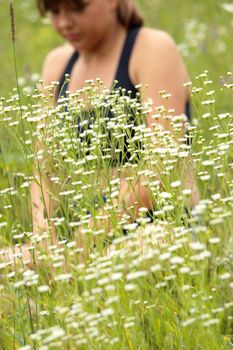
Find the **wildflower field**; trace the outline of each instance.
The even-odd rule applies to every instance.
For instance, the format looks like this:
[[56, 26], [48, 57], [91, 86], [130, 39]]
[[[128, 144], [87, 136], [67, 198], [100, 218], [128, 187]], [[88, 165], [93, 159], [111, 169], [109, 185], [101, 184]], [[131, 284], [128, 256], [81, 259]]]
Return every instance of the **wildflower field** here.
[[[88, 81], [84, 90], [69, 95], [56, 107], [51, 107], [51, 97], [55, 84], [44, 93], [38, 72], [44, 57], [49, 50], [60, 43], [45, 19], [40, 20], [32, 1], [14, 0], [15, 22], [10, 21], [8, 1], [0, 0], [1, 60], [0, 107], [0, 350], [94, 349], [98, 350], [175, 349], [233, 349], [233, 343], [233, 157], [233, 45], [233, 4], [215, 0], [196, 1], [182, 0], [138, 0], [148, 25], [165, 29], [174, 37], [190, 73], [188, 85], [192, 99], [192, 123], [166, 109], [167, 93], [163, 91], [164, 105], [152, 111], [149, 103], [143, 106], [135, 99], [125, 96], [124, 92], [101, 90], [102, 81]], [[133, 192], [139, 180], [154, 197], [154, 210], [148, 215], [146, 208], [141, 207], [139, 215], [132, 220], [135, 208], [122, 206], [118, 200], [120, 183], [123, 176]], [[45, 228], [42, 232], [32, 232], [32, 208], [29, 191], [32, 182], [42, 189], [42, 203], [49, 196], [54, 205], [52, 218], [45, 210], [43, 217]], [[188, 171], [192, 166], [201, 197], [199, 202], [192, 206], [192, 190]], [[155, 121], [162, 117], [170, 121], [170, 130], [163, 130]], [[151, 130], [144, 122], [148, 111], [153, 114], [154, 126]], [[51, 239], [54, 228], [59, 238], [58, 242]], [[15, 44], [13, 47], [11, 29], [15, 30]], [[187, 131], [184, 136], [181, 131], [184, 122]], [[111, 119], [107, 118], [109, 110], [113, 114]], [[80, 129], [77, 136], [77, 120]]]

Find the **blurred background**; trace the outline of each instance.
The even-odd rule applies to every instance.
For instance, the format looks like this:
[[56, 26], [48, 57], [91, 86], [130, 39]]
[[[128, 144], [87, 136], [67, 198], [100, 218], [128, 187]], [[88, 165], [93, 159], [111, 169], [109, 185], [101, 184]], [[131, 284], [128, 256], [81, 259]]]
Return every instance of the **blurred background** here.
[[[232, 71], [233, 65], [233, 47], [232, 43], [233, 33], [233, 4], [219, 0], [136, 0], [145, 17], [146, 25], [156, 28], [162, 29], [170, 33], [176, 42], [189, 70], [190, 77], [193, 78], [207, 69], [213, 79], [219, 80], [221, 76], [224, 78], [227, 71]], [[50, 26], [47, 18], [41, 20], [35, 6], [35, 1], [31, 0], [14, 0], [16, 37], [16, 48], [17, 62], [20, 79], [20, 84], [24, 85], [26, 80], [35, 80], [39, 77], [34, 73], [40, 73], [44, 58], [49, 51], [61, 43], [61, 41]], [[9, 1], [5, 0], [0, 0], [0, 65], [1, 69], [0, 90], [0, 96], [6, 96], [16, 84], [12, 51], [9, 9]]]

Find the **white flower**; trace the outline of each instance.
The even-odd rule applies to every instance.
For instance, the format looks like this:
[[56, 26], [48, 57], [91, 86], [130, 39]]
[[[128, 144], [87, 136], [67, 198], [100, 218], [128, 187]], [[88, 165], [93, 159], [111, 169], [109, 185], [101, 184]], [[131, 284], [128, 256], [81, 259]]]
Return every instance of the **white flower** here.
[[109, 305], [116, 302], [119, 302], [119, 296], [116, 295], [116, 296], [111, 297], [107, 299], [106, 304], [107, 305]]
[[79, 221], [77, 222], [69, 222], [69, 226], [72, 228], [78, 227], [81, 226], [81, 222]]
[[209, 239], [209, 243], [212, 244], [218, 244], [220, 242], [220, 238], [218, 237], [213, 237]]
[[196, 321], [196, 319], [194, 318], [190, 318], [192, 319], [188, 319], [182, 322], [182, 326], [185, 327], [189, 326], [190, 325]]
[[178, 271], [182, 274], [188, 274], [190, 272], [190, 268], [186, 266], [182, 267], [179, 269], [180, 270]]
[[43, 316], [49, 316], [50, 312], [48, 310], [44, 310], [40, 312], [40, 315]]
[[127, 280], [134, 280], [139, 278], [144, 277], [148, 275], [148, 272], [146, 271], [134, 271], [136, 272], [128, 273], [126, 277], [127, 277]]
[[15, 282], [13, 285], [14, 288], [18, 288], [24, 286], [25, 285], [25, 281], [17, 281], [19, 282]]
[[87, 274], [84, 276], [84, 280], [89, 281], [95, 279], [99, 278], [98, 277], [98, 274], [96, 273], [90, 273], [92, 274]]
[[112, 180], [111, 179], [110, 184], [113, 186], [117, 184], [120, 184], [120, 179], [118, 178], [116, 178]]
[[139, 226], [138, 225], [137, 223], [134, 223], [125, 225], [124, 226], [123, 228], [128, 231], [132, 231], [137, 230], [135, 229]]
[[52, 331], [51, 335], [50, 335], [46, 338], [43, 340], [44, 344], [47, 344], [52, 342], [58, 338], [61, 338], [65, 336], [65, 332], [62, 328], [56, 327], [54, 327], [54, 329]]
[[110, 196], [112, 199], [118, 197], [119, 193], [119, 191], [113, 191], [115, 192], [111, 193], [111, 196]]
[[175, 181], [171, 183], [171, 187], [176, 188], [180, 186], [181, 185], [181, 181], [180, 180], [176, 180], [178, 181]]
[[159, 193], [159, 196], [164, 199], [166, 199], [171, 198], [171, 194], [167, 192], [163, 192]]
[[36, 272], [32, 270], [28, 270], [23, 273], [23, 277], [24, 281], [28, 282], [30, 281], [37, 280], [38, 278], [38, 274], [34, 273]]
[[165, 280], [167, 281], [176, 279], [177, 276], [174, 274], [170, 274], [172, 275], [165, 276]]
[[226, 273], [219, 275], [219, 279], [224, 280], [231, 278], [231, 274], [227, 272]]
[[51, 288], [47, 285], [41, 285], [43, 286], [39, 286], [38, 289], [39, 292], [42, 293], [48, 292], [50, 289]]
[[208, 99], [210, 100], [206, 100], [200, 103], [203, 105], [210, 105], [215, 103], [215, 100], [213, 99]]
[[159, 260], [164, 261], [164, 260], [168, 260], [171, 256], [171, 253], [170, 252], [166, 252], [164, 253], [159, 256]]
[[171, 264], [182, 264], [184, 262], [184, 258], [183, 258], [179, 256], [175, 256], [170, 259]]
[[120, 272], [115, 272], [117, 273], [112, 273], [110, 278], [111, 278], [112, 281], [116, 281], [121, 279], [123, 274]]
[[72, 278], [72, 274], [68, 273], [66, 274], [62, 274], [55, 276], [54, 280], [57, 281], [68, 281]]
[[132, 321], [124, 324], [124, 328], [129, 328], [134, 326], [135, 324], [136, 323]]
[[203, 119], [207, 119], [207, 118], [211, 117], [211, 113], [208, 112], [208, 113], [203, 114], [202, 117]]
[[222, 6], [221, 7], [226, 11], [230, 13], [233, 13], [233, 3], [224, 3], [220, 5]]
[[207, 181], [212, 177], [208, 174], [200, 176], [200, 179], [203, 181]]
[[75, 190], [71, 190], [62, 192], [58, 193], [61, 195], [59, 196], [67, 196], [75, 193]]
[[105, 277], [101, 279], [100, 278], [97, 282], [99, 286], [100, 284], [100, 286], [105, 284], [105, 285], [109, 283], [110, 282], [110, 278], [109, 277]]
[[218, 319], [211, 319], [203, 323], [203, 326], [206, 327], [217, 324], [221, 321]]
[[183, 195], [187, 195], [187, 196], [192, 194], [192, 190], [190, 189], [184, 189], [182, 192]]
[[17, 350], [32, 350], [32, 347], [29, 345], [27, 345], [25, 346], [21, 347]]
[[161, 265], [160, 264], [156, 264], [156, 265], [151, 266], [150, 270], [152, 271], [150, 272], [156, 272], [161, 270]]
[[83, 194], [81, 193], [73, 197], [73, 199], [74, 201], [79, 200], [83, 198]]
[[204, 166], [210, 166], [214, 165], [215, 162], [212, 160], [203, 160], [202, 163]]
[[210, 225], [215, 225], [220, 224], [224, 221], [223, 218], [219, 217], [220, 218], [213, 219], [209, 221]]
[[205, 249], [205, 245], [199, 242], [192, 242], [190, 243], [189, 244], [190, 248], [195, 251], [205, 250], [203, 249]]
[[212, 309], [212, 312], [216, 314], [216, 313], [220, 313], [224, 311], [224, 308], [222, 307], [218, 307], [220, 308]]
[[224, 119], [228, 117], [230, 117], [230, 113], [220, 113], [222, 114], [218, 114], [219, 119]]
[[186, 291], [192, 289], [192, 286], [186, 284], [184, 285], [183, 285], [181, 289], [183, 290], [181, 291]]
[[231, 308], [233, 306], [233, 302], [228, 302], [230, 303], [225, 303], [224, 306], [226, 309]]
[[125, 291], [129, 292], [134, 290], [138, 287], [134, 284], [126, 284], [124, 287]]
[[113, 315], [114, 314], [114, 310], [111, 308], [107, 308], [109, 309], [105, 309], [101, 311], [101, 315], [105, 317], [108, 317]]
[[222, 196], [218, 193], [215, 194], [210, 197], [214, 200], [219, 200], [221, 197]]
[[154, 286], [158, 289], [165, 287], [166, 287], [167, 283], [165, 282], [161, 282], [159, 283], [158, 283]]
[[206, 250], [197, 255], [192, 256], [191, 259], [191, 260], [196, 261], [201, 261], [205, 259], [210, 257], [211, 256], [211, 252]]

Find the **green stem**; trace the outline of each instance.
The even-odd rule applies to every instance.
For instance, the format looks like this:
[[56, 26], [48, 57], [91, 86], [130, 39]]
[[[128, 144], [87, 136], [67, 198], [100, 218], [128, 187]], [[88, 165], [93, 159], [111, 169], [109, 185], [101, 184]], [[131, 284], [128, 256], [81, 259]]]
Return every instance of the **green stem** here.
[[16, 81], [17, 90], [19, 101], [20, 115], [22, 126], [23, 140], [25, 145], [25, 132], [23, 118], [23, 114], [22, 107], [20, 90], [19, 86], [18, 75], [18, 71], [16, 55], [15, 35], [15, 24], [14, 11], [13, 0], [10, 0], [10, 14], [11, 24], [12, 42], [13, 55], [14, 69]]

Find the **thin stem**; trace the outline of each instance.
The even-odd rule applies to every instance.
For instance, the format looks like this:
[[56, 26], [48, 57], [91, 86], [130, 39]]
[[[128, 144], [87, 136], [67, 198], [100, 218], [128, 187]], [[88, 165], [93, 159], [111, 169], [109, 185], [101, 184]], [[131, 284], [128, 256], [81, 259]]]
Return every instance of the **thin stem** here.
[[15, 41], [16, 43], [15, 28], [15, 18], [14, 11], [13, 0], [10, 0], [10, 13], [11, 27], [12, 41], [13, 57], [14, 67], [16, 82], [18, 96], [19, 100], [18, 99], [20, 111], [20, 116], [22, 125], [23, 139], [25, 145], [25, 132], [23, 118], [23, 114], [22, 107], [20, 90], [18, 78], [18, 71], [16, 55], [16, 48]]

